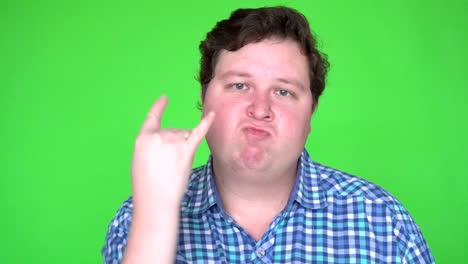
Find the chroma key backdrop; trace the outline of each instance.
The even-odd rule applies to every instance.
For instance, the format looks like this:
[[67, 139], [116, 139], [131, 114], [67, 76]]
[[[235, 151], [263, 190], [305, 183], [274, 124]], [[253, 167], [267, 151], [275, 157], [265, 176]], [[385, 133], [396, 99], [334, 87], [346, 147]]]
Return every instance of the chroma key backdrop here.
[[[131, 194], [130, 165], [134, 141], [151, 103], [163, 93], [170, 99], [163, 121], [163, 127], [192, 128], [202, 115], [196, 107], [200, 88], [195, 77], [199, 68], [199, 43], [216, 23], [238, 8], [271, 5], [288, 5], [301, 11], [307, 16], [324, 53], [328, 54], [331, 65], [327, 86], [312, 122], [312, 131], [306, 147], [316, 161], [364, 178], [381, 186], [400, 199], [419, 225], [438, 263], [467, 263], [468, 212], [467, 97], [468, 1], [462, 0], [328, 1], [265, 1], [255, 0], [223, 1], [121, 1], [97, 0], [59, 1], [3, 0], [0, 4], [0, 145], [1, 228], [0, 263], [101, 263], [100, 250], [104, 242], [107, 226], [122, 202]], [[205, 142], [197, 152], [194, 167], [204, 163], [210, 154]]]

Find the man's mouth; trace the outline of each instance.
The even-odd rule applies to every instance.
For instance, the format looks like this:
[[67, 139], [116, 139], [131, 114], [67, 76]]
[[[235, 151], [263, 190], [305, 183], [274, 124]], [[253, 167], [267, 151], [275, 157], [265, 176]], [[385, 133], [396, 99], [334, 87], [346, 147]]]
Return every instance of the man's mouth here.
[[259, 139], [262, 139], [267, 137], [271, 134], [268, 131], [260, 128], [251, 127], [247, 127], [243, 129], [245, 133], [249, 136]]

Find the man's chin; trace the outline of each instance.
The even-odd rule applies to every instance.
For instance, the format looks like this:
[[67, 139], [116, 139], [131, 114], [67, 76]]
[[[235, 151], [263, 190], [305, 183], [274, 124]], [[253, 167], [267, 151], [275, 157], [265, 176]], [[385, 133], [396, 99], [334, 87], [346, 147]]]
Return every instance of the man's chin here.
[[239, 154], [237, 158], [237, 160], [240, 166], [246, 169], [255, 170], [263, 170], [267, 165], [269, 156], [267, 151], [263, 148], [259, 147], [245, 147]]

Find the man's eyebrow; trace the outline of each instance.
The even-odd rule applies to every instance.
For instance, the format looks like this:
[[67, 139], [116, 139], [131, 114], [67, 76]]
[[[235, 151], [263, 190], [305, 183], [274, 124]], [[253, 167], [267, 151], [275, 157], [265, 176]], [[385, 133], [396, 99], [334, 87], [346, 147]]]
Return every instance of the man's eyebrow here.
[[278, 78], [276, 80], [282, 83], [291, 85], [296, 86], [301, 89], [304, 90], [305, 90], [305, 88], [303, 84], [299, 81], [294, 79]]
[[248, 73], [240, 71], [235, 71], [231, 70], [226, 72], [220, 75], [220, 79], [222, 79], [230, 77], [253, 77]]

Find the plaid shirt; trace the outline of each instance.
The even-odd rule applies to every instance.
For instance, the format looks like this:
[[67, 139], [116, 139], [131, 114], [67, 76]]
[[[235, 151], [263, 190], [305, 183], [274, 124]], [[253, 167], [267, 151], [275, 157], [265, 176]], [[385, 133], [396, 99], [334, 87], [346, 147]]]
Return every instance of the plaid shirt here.
[[[274, 219], [260, 240], [256, 241], [223, 210], [214, 181], [210, 159], [206, 165], [193, 170], [187, 192], [182, 200], [180, 226], [176, 263], [435, 263], [432, 255], [420, 230], [408, 212], [399, 201], [381, 188], [364, 180], [316, 163], [310, 160], [308, 153], [304, 150], [299, 160], [296, 181], [286, 206]], [[102, 250], [105, 263], [119, 263], [123, 255], [126, 244], [132, 216], [132, 201], [130, 197], [123, 204], [109, 226], [106, 238], [106, 243]]]

